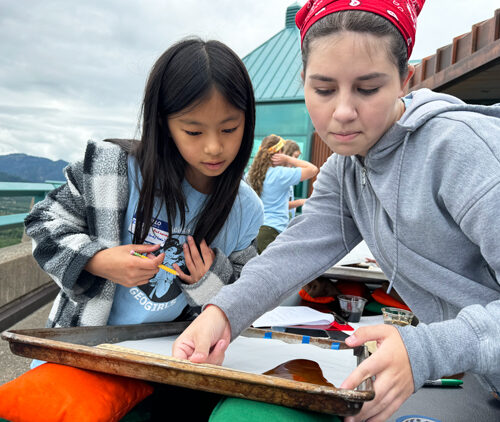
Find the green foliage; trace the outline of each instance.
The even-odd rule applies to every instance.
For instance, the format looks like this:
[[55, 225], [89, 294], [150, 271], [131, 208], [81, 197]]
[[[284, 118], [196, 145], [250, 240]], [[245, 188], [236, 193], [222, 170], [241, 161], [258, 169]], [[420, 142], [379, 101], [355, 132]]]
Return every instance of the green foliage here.
[[[17, 214], [29, 212], [32, 198], [30, 197], [0, 197], [0, 215], [4, 215]], [[0, 248], [13, 245], [20, 243], [24, 232], [24, 228], [23, 224], [18, 224], [20, 225], [5, 227], [0, 227]]]
[[24, 213], [29, 212], [30, 206], [31, 205], [32, 197], [0, 197], [0, 215], [6, 215]]
[[0, 228], [0, 248], [13, 245], [20, 243], [24, 232], [24, 228], [22, 224], [13, 227], [5, 228]]

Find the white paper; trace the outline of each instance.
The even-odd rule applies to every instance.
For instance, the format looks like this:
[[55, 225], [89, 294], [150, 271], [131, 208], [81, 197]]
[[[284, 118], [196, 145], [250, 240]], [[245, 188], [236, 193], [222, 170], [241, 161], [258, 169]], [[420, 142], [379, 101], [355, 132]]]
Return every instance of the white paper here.
[[290, 325], [318, 325], [331, 324], [335, 317], [331, 314], [321, 312], [306, 306], [279, 306], [274, 309], [264, 314], [251, 324], [255, 327], [289, 326]]
[[[372, 316], [367, 316], [361, 317], [360, 321], [356, 323], [350, 322], [347, 323], [355, 330], [361, 327], [371, 326], [373, 325], [384, 324], [383, 315], [376, 315]], [[352, 330], [351, 332], [346, 332], [352, 334]]]
[[[325, 349], [309, 344], [289, 344], [277, 339], [253, 338], [239, 336], [228, 347], [222, 367], [257, 374], [261, 374], [291, 360], [298, 359], [307, 359], [318, 363], [326, 380], [338, 388], [344, 379], [354, 370], [357, 364], [357, 359], [353, 354], [352, 349], [340, 350]], [[119, 346], [141, 351], [171, 356], [172, 346], [176, 336], [171, 336], [115, 343]]]

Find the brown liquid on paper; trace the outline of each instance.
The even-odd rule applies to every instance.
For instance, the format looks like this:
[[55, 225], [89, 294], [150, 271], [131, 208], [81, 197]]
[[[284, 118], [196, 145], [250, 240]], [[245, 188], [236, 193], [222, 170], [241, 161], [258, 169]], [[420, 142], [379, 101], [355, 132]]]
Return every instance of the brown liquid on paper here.
[[286, 362], [264, 373], [264, 375], [270, 375], [291, 380], [305, 382], [325, 386], [334, 387], [334, 385], [328, 382], [324, 377], [320, 366], [314, 361], [303, 359], [295, 359]]

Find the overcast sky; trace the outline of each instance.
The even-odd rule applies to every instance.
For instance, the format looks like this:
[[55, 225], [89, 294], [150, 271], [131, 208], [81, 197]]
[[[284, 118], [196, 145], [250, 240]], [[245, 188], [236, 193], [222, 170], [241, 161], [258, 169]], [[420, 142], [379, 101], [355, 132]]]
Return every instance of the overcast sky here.
[[[58, 160], [74, 161], [81, 158], [87, 139], [101, 139], [111, 137], [132, 137], [136, 135], [138, 115], [146, 78], [153, 63], [169, 45], [185, 36], [193, 34], [225, 42], [242, 58], [285, 27], [285, 10], [294, 0], [183, 0], [179, 1], [161, 0], [0, 0], [0, 155], [19, 152]], [[427, 0], [419, 19], [417, 37], [412, 59], [419, 59], [434, 53], [436, 49], [452, 42], [453, 37], [471, 30], [473, 24], [494, 16], [495, 8], [500, 8], [500, 0]]]

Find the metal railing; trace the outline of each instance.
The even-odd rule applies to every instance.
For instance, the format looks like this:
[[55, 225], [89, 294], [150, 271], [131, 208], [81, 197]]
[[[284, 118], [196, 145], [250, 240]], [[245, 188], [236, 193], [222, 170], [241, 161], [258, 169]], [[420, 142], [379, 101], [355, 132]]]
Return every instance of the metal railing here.
[[[43, 183], [7, 182], [0, 182], [0, 198], [5, 197], [33, 197], [33, 204], [44, 199], [47, 193], [65, 182], [59, 181], [47, 181]], [[0, 229], [22, 224], [25, 218], [28, 214], [28, 212], [24, 213], [13, 214], [0, 216]]]

